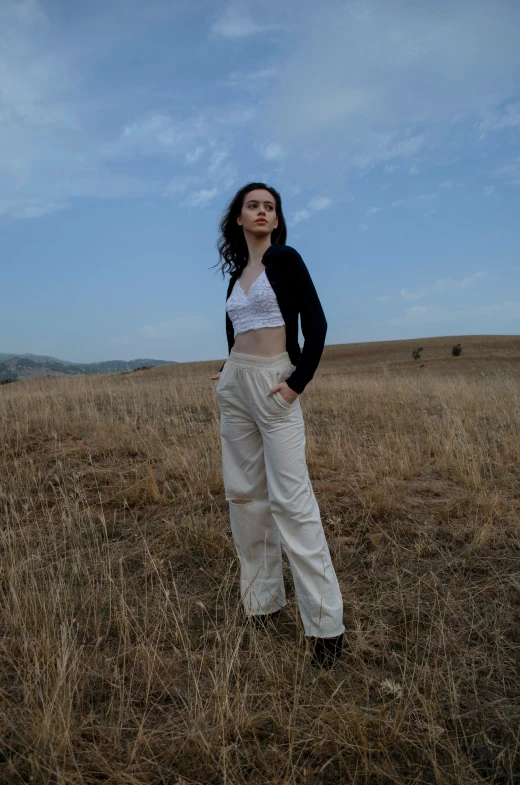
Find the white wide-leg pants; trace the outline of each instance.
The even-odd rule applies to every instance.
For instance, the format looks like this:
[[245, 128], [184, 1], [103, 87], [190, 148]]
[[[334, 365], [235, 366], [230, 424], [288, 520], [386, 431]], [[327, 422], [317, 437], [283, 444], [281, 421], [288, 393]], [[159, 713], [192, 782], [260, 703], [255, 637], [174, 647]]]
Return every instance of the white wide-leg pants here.
[[287, 378], [294, 369], [287, 352], [268, 358], [232, 351], [216, 383], [215, 391], [221, 412], [220, 428], [224, 487], [229, 504], [231, 529], [241, 568], [241, 596], [246, 615], [266, 614], [277, 610], [286, 604], [282, 570], [282, 547], [287, 555], [293, 576], [299, 611], [306, 636], [335, 637], [344, 632], [342, 597], [323, 528], [319, 507], [312, 488], [306, 463], [304, 422], [299, 398], [289, 405], [279, 392], [267, 396], [269, 389]]

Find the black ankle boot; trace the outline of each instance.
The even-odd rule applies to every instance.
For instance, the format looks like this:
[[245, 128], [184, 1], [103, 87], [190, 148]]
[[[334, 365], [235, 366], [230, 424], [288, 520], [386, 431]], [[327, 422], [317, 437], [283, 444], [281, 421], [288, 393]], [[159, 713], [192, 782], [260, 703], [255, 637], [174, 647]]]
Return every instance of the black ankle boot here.
[[343, 637], [344, 633], [341, 633], [338, 637], [326, 638], [317, 637], [311, 638], [312, 652], [312, 657], [311, 661], [313, 665], [317, 665], [327, 669], [331, 669], [341, 656], [342, 652]]
[[266, 628], [266, 626], [275, 622], [278, 618], [280, 614], [281, 609], [277, 609], [279, 610], [269, 613], [265, 614], [259, 614], [248, 616], [247, 620], [250, 625], [256, 628]]

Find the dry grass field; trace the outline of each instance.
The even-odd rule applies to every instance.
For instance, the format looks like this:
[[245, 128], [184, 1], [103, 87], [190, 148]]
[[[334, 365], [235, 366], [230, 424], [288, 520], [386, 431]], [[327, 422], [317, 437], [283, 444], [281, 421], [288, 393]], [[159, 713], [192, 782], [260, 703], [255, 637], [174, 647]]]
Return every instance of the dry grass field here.
[[[187, 363], [122, 374], [41, 379], [0, 386], [0, 783], [142, 785], [342, 784], [520, 783], [520, 545], [520, 336], [473, 336], [327, 346], [316, 376], [300, 398], [306, 426], [308, 466], [344, 599], [346, 632], [344, 658], [331, 672], [313, 668], [303, 642], [289, 565], [283, 556], [288, 600], [275, 631], [250, 629], [244, 621], [238, 590], [239, 574], [222, 483], [218, 406], [211, 379], [221, 361]], [[423, 345], [423, 359], [411, 359], [412, 348]], [[452, 358], [451, 346], [460, 341], [464, 354]]]

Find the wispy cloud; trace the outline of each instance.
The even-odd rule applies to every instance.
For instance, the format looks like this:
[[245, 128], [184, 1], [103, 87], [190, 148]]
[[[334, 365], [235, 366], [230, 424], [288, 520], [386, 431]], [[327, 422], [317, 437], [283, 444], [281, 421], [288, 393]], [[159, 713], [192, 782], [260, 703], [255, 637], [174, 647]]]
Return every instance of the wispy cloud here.
[[293, 215], [290, 225], [293, 226], [310, 217], [313, 213], [327, 209], [331, 205], [332, 201], [329, 197], [314, 197], [307, 203], [306, 207], [299, 210]]
[[412, 291], [405, 289], [400, 289], [400, 295], [403, 300], [409, 300], [418, 299], [424, 297], [428, 292], [427, 288], [424, 287], [416, 291]]
[[205, 139], [208, 134], [207, 120], [203, 117], [177, 119], [162, 113], [150, 112], [145, 116], [124, 126], [119, 137], [112, 143], [106, 146], [104, 152], [107, 157], [112, 157], [154, 155], [166, 153], [176, 155], [184, 151], [187, 146], [191, 146], [200, 138]]
[[[445, 140], [452, 139], [447, 164], [461, 138], [509, 132], [517, 127], [520, 104], [514, 92], [520, 70], [520, 56], [515, 32], [520, 22], [520, 5], [497, 0], [491, 13], [487, 0], [459, 0], [438, 10], [435, 5], [373, 0], [317, 5], [309, 0], [283, 0], [274, 19], [249, 0], [232, 0], [208, 6], [207, 0], [150, 0], [144, 5], [136, 0], [84, 5], [79, 21], [72, 12], [66, 19], [42, 0], [0, 0], [0, 147], [0, 214], [31, 219], [64, 209], [78, 198], [180, 197], [185, 208], [204, 207], [217, 189], [228, 191], [238, 176], [238, 151], [244, 156], [249, 171], [260, 160], [289, 180], [300, 180], [302, 168], [318, 189], [327, 189], [337, 176], [343, 184], [346, 170], [356, 166], [361, 174], [377, 166], [395, 178], [424, 171]], [[170, 62], [171, 74], [158, 67], [164, 60], [141, 44], [148, 25], [201, 7], [207, 14], [202, 16], [208, 61], [216, 64], [215, 73], [202, 64], [207, 80], [192, 77], [201, 90], [186, 88], [181, 59]], [[486, 173], [487, 183], [520, 184], [520, 160], [505, 162]], [[224, 52], [255, 46], [259, 40], [269, 45], [244, 61], [219, 59]], [[126, 82], [121, 74], [137, 53], [149, 71], [131, 67]], [[319, 208], [306, 206], [294, 216], [297, 224]], [[458, 186], [443, 174], [437, 194]], [[374, 204], [367, 216], [384, 209]], [[195, 180], [183, 180], [187, 168]], [[118, 60], [110, 60], [116, 48]]]
[[286, 154], [283, 148], [279, 144], [272, 142], [265, 143], [260, 144], [256, 143], [252, 147], [257, 150], [264, 159], [269, 161], [271, 160], [275, 161], [280, 160], [284, 158]]
[[5, 215], [20, 219], [37, 218], [57, 212], [66, 209], [70, 206], [70, 202], [54, 202], [22, 200], [0, 200], [0, 216]]
[[136, 329], [136, 336], [142, 339], [154, 339], [158, 338], [179, 339], [194, 332], [201, 333], [205, 333], [211, 330], [214, 326], [211, 321], [197, 315], [183, 315], [178, 316], [173, 319], [155, 323], [148, 323]]
[[205, 149], [203, 146], [198, 146], [193, 150], [188, 151], [185, 156], [185, 160], [186, 164], [190, 164], [194, 163], [199, 160]]
[[[114, 97], [100, 85], [94, 94], [89, 91], [88, 76], [116, 43], [120, 44], [136, 30], [158, 20], [170, 20], [186, 3], [182, 0], [174, 8], [159, 0], [151, 0], [144, 13], [139, 4], [131, 0], [125, 5], [125, 17], [119, 19], [114, 7], [97, 5], [84, 15], [82, 29], [76, 28], [72, 13], [65, 29], [56, 27], [58, 15], [51, 15], [44, 3], [37, 0], [1, 0], [0, 5], [0, 144], [2, 151], [0, 166], [0, 213], [17, 218], [36, 218], [66, 209], [77, 197], [115, 198], [145, 196], [162, 191], [165, 185], [139, 174], [113, 166], [117, 145], [111, 140], [116, 112], [125, 91]], [[190, 128], [169, 126], [160, 113], [151, 113], [148, 126], [138, 122], [126, 124], [117, 151], [118, 157], [150, 142], [155, 129], [156, 144], [164, 149], [175, 145], [177, 132], [189, 143]]]
[[465, 319], [471, 332], [474, 328], [468, 321], [473, 319], [489, 318], [492, 325], [494, 317], [511, 320], [520, 320], [520, 301], [506, 300], [500, 303], [462, 308], [447, 309], [437, 305], [430, 305], [412, 306], [406, 309], [404, 313], [390, 319], [376, 322], [373, 326], [383, 327], [392, 326], [409, 327], [415, 331], [424, 326], [431, 328], [435, 325], [440, 326], [457, 323], [463, 326]]
[[438, 190], [445, 191], [449, 191], [460, 188], [464, 188], [464, 183], [459, 182], [457, 183], [451, 180], [441, 182], [438, 186]]
[[485, 271], [480, 271], [471, 275], [463, 277], [457, 279], [450, 277], [435, 280], [432, 284], [422, 287], [414, 292], [407, 289], [401, 289], [400, 295], [403, 300], [411, 300], [421, 298], [433, 293], [442, 293], [450, 291], [464, 290], [473, 287], [476, 283], [487, 275]]
[[200, 315], [191, 315], [179, 315], [171, 319], [158, 322], [145, 323], [123, 335], [112, 335], [105, 340], [108, 347], [124, 347], [126, 357], [157, 357], [179, 361], [188, 361], [199, 341], [208, 341], [215, 332], [216, 327], [214, 323]]
[[[317, 166], [333, 150], [339, 173], [347, 167], [371, 168], [381, 163], [389, 173], [412, 158], [432, 156], [442, 143], [449, 138], [456, 142], [460, 127], [464, 124], [477, 143], [475, 124], [487, 119], [486, 129], [490, 132], [517, 125], [518, 105], [512, 102], [520, 74], [520, 50], [516, 39], [520, 23], [520, 4], [498, 1], [491, 10], [487, 0], [460, 1], [442, 5], [442, 14], [437, 4], [389, 3], [384, 0], [368, 0], [361, 4], [356, 2], [311, 6], [297, 19], [292, 33], [297, 39], [277, 83], [263, 106], [262, 119], [266, 128], [283, 144], [291, 144], [295, 152], [312, 149], [322, 153], [316, 160]], [[418, 160], [414, 160], [406, 169], [410, 174], [416, 173]], [[509, 100], [508, 110], [500, 109]]]
[[493, 131], [502, 130], [508, 128], [520, 128], [520, 101], [514, 101], [506, 104], [499, 110], [486, 112], [478, 127], [481, 132], [480, 139], [482, 140], [489, 132]]
[[277, 70], [274, 66], [250, 71], [232, 71], [225, 80], [217, 80], [217, 86], [243, 89], [252, 92], [256, 92], [270, 87], [272, 81], [277, 75]]
[[520, 185], [520, 156], [519, 156], [510, 162], [494, 169], [494, 175], [505, 183], [512, 185]]
[[328, 197], [315, 197], [310, 200], [308, 204], [308, 208], [313, 211], [319, 211], [327, 209], [331, 204], [332, 200]]
[[505, 300], [504, 302], [478, 306], [473, 307], [469, 309], [459, 309], [456, 311], [456, 315], [461, 316], [488, 316], [499, 315], [508, 318], [520, 320], [520, 300]]
[[223, 10], [210, 27], [210, 37], [221, 37], [227, 39], [242, 39], [255, 35], [259, 35], [268, 31], [277, 29], [278, 25], [271, 22], [269, 24], [261, 23], [253, 19], [252, 10], [244, 0], [233, 0], [226, 4]]
[[405, 327], [409, 326], [415, 329], [425, 324], [431, 325], [432, 323], [441, 324], [450, 319], [450, 315], [446, 313], [446, 311], [440, 307], [429, 305], [420, 305], [407, 308], [403, 314], [386, 320], [374, 323], [374, 326], [398, 326]]
[[189, 187], [193, 187], [198, 181], [198, 177], [192, 175], [188, 176], [177, 176], [173, 178], [166, 183], [162, 192], [162, 196], [172, 198], [178, 197], [179, 195], [184, 194]]
[[472, 287], [488, 274], [482, 270], [471, 275], [456, 279], [451, 277], [438, 279], [431, 285], [430, 290], [432, 292], [442, 293], [447, 291], [464, 290]]
[[201, 189], [190, 194], [184, 202], [188, 207], [198, 207], [206, 205], [213, 200], [221, 191], [217, 188], [210, 189]]
[[[432, 205], [426, 209], [424, 214], [427, 216], [434, 214], [437, 209], [435, 205], [438, 199], [442, 199], [444, 195], [454, 192], [460, 188], [464, 188], [464, 184], [460, 182], [455, 182], [451, 180], [447, 180], [440, 183], [437, 187], [437, 192], [420, 194], [411, 196], [406, 199], [402, 198], [394, 200], [390, 203], [391, 207], [397, 207], [404, 204], [413, 205], [427, 205]], [[373, 215], [379, 213], [387, 207], [376, 206], [372, 206], [365, 211], [365, 215]], [[491, 195], [494, 191], [494, 186], [488, 186], [484, 188], [485, 195]]]
[[[0, 165], [0, 214], [22, 219], [36, 218], [66, 209], [77, 197], [124, 198], [151, 196], [174, 198], [191, 187], [193, 191], [182, 203], [188, 208], [207, 204], [215, 190], [224, 191], [234, 183], [237, 169], [230, 153], [237, 130], [249, 125], [256, 111], [253, 107], [235, 104], [227, 108], [200, 108], [191, 113], [166, 109], [159, 110], [141, 108], [149, 99], [135, 86], [132, 94], [125, 88], [114, 94], [102, 84], [92, 86], [96, 93], [91, 94], [87, 76], [108, 53], [108, 28], [122, 47], [127, 25], [129, 37], [135, 28], [143, 28], [152, 20], [168, 20], [186, 3], [182, 0], [172, 10], [165, 1], [151, 0], [145, 12], [132, 0], [125, 7], [125, 20], [118, 21], [108, 5], [102, 13], [103, 19], [94, 20], [96, 9], [84, 14], [85, 38], [91, 28], [97, 32], [88, 45], [73, 32], [57, 29], [40, 0], [0, 0], [0, 50], [2, 54], [0, 73], [0, 143], [2, 150]], [[170, 160], [157, 177], [155, 167], [148, 164], [160, 158]], [[193, 179], [183, 179], [181, 172], [186, 165], [193, 169]]]

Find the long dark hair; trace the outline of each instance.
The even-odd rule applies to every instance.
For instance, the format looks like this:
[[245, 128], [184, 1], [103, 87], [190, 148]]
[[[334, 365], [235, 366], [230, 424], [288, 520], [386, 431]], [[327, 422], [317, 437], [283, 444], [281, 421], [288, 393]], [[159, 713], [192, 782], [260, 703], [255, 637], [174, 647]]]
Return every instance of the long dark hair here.
[[240, 189], [230, 201], [224, 211], [219, 225], [220, 237], [216, 245], [220, 256], [216, 266], [224, 259], [221, 269], [223, 277], [226, 271], [232, 274], [238, 270], [240, 275], [246, 265], [249, 253], [242, 226], [238, 224], [236, 219], [241, 213], [246, 196], [250, 192], [257, 189], [266, 189], [275, 199], [275, 211], [278, 218], [278, 227], [271, 233], [271, 244], [286, 245], [287, 229], [285, 219], [283, 214], [281, 196], [274, 188], [260, 182], [251, 182]]

